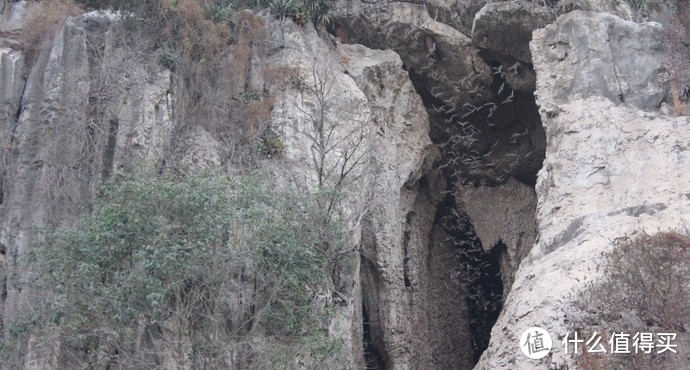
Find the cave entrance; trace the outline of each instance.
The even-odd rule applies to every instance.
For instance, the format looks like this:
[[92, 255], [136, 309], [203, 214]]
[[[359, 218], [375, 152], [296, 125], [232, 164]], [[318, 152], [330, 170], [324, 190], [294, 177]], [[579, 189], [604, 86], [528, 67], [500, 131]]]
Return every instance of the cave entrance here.
[[362, 306], [363, 339], [363, 348], [365, 365], [365, 369], [378, 370], [385, 370], [387, 367], [384, 359], [374, 342], [372, 331], [372, 326], [369, 314], [365, 304], [363, 301]]
[[503, 304], [503, 282], [501, 273], [500, 252], [505, 249], [496, 246], [488, 252], [482, 251], [476, 255], [472, 261], [466, 261], [470, 268], [476, 270], [476, 276], [468, 282], [467, 296], [469, 315], [469, 330], [473, 340], [473, 363], [477, 363], [482, 354], [487, 348], [491, 335], [491, 331], [500, 314]]
[[502, 309], [504, 284], [501, 269], [502, 256], [507, 249], [501, 240], [489, 250], [485, 250], [468, 215], [455, 209], [443, 215], [440, 221], [448, 238], [446, 239], [455, 247], [457, 275], [466, 302], [465, 307], [468, 320], [466, 329], [470, 339], [473, 364], [477, 363], [482, 354], [488, 346], [492, 329]]
[[[426, 108], [429, 120], [429, 136], [440, 154], [436, 162], [416, 185], [418, 201], [413, 212], [420, 217], [404, 222], [410, 229], [401, 243], [400, 282], [389, 279], [388, 286], [399, 284], [405, 301], [397, 304], [420, 318], [413, 319], [414, 330], [398, 335], [410, 339], [405, 352], [428, 360], [430, 368], [471, 368], [471, 359], [475, 364], [488, 346], [491, 330], [501, 311], [504, 297], [510, 291], [518, 265], [530, 251], [536, 236], [536, 195], [534, 189], [545, 155], [546, 137], [535, 99], [536, 74], [530, 60], [528, 41], [531, 37], [532, 23], [510, 29], [521, 34], [509, 48], [479, 49], [472, 57], [471, 69], [466, 62], [469, 50], [442, 37], [436, 38], [423, 28], [405, 33], [416, 42], [389, 44], [387, 39], [372, 37], [366, 18], [340, 17], [329, 27], [329, 31], [345, 43], [360, 43], [376, 49], [392, 49], [398, 53], [414, 87]], [[369, 315], [365, 315], [365, 349], [368, 367], [375, 350], [366, 346], [367, 334], [381, 354], [393, 363], [392, 357], [382, 343], [393, 335], [381, 329], [380, 312], [387, 312], [392, 304], [369, 299]], [[362, 289], [365, 298], [378, 289], [377, 280], [366, 278], [368, 269], [363, 268]], [[504, 44], [483, 39], [481, 44], [491, 46]], [[504, 35], [491, 31], [490, 38]], [[428, 235], [428, 239], [419, 238], [420, 234]], [[414, 342], [418, 330], [420, 341]], [[494, 29], [492, 22], [486, 29]]]

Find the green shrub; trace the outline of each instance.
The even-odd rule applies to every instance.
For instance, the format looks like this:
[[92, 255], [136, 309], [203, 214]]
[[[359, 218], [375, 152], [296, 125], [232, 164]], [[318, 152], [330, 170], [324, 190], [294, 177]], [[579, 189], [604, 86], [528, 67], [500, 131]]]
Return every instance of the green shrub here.
[[237, 10], [237, 4], [233, 2], [228, 1], [220, 3], [217, 4], [213, 4], [205, 8], [204, 7], [204, 11], [205, 17], [215, 23], [224, 23], [228, 22]]
[[[37, 271], [35, 286], [39, 292], [46, 292], [18, 328], [47, 339], [58, 332], [63, 351], [72, 347], [73, 357], [85, 356], [83, 348], [89, 348], [83, 366], [143, 366], [164, 351], [155, 344], [163, 342], [181, 357], [175, 360], [180, 364], [189, 359], [213, 367], [224, 366], [229, 347], [258, 338], [278, 341], [293, 354], [320, 350], [304, 346], [323, 334], [319, 324], [326, 308], [313, 303], [311, 291], [334, 286], [329, 272], [334, 259], [339, 258], [343, 238], [334, 213], [326, 214], [318, 204], [320, 195], [301, 197], [292, 192], [268, 188], [247, 177], [234, 182], [221, 177], [200, 176], [149, 178], [133, 176], [108, 183], [90, 213], [86, 214], [74, 228], [45, 231], [45, 243], [33, 256]], [[276, 355], [269, 351], [255, 356], [271, 359]], [[186, 350], [185, 341], [178, 338], [188, 338], [192, 349]], [[150, 337], [148, 341], [142, 339], [143, 332]]]
[[261, 154], [267, 157], [282, 157], [285, 151], [286, 145], [280, 137], [274, 136], [269, 136], [262, 138], [262, 139], [259, 145], [259, 150]]
[[269, 5], [272, 12], [282, 18], [284, 18], [298, 12], [298, 4], [293, 0], [270, 0]]

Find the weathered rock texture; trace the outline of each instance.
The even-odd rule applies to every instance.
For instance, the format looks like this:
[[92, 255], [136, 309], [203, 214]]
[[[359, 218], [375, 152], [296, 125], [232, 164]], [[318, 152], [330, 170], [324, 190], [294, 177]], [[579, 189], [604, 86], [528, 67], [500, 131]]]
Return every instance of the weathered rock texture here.
[[[27, 259], [36, 241], [35, 227], [70, 224], [92, 200], [96, 189], [115, 166], [123, 167], [134, 161], [154, 164], [160, 157], [159, 151], [169, 140], [170, 113], [166, 108], [169, 74], [161, 70], [158, 75], [149, 76], [142, 66], [129, 63], [129, 78], [119, 75], [120, 84], [111, 83], [105, 88], [103, 79], [109, 72], [107, 63], [121, 63], [114, 57], [108, 62], [99, 58], [103, 55], [110, 55], [116, 52], [107, 40], [113, 21], [112, 13], [95, 13], [68, 20], [48, 48], [41, 52], [24, 82], [21, 50], [3, 50], [1, 61], [3, 96], [3, 125], [0, 129], [4, 167], [2, 209], [0, 216], [0, 241], [6, 248], [6, 279], [3, 284], [4, 320], [7, 325], [23, 308], [30, 290]], [[38, 368], [55, 367], [56, 363], [46, 365], [43, 358], [28, 362], [26, 366]], [[136, 74], [150, 78], [135, 78]]]
[[623, 20], [615, 16], [601, 13], [589, 13], [577, 11], [561, 18], [557, 24], [550, 25], [535, 33], [533, 45], [534, 62], [540, 77], [540, 94], [544, 91], [554, 91], [553, 101], [557, 104], [577, 98], [584, 98], [595, 95], [604, 97], [616, 103], [627, 103], [644, 110], [657, 110], [665, 96], [664, 66], [660, 58], [666, 53], [668, 44], [664, 37], [661, 25], [657, 23], [645, 23], [641, 24]]
[[[372, 48], [391, 49], [400, 54], [406, 69], [418, 80], [416, 88], [428, 91], [440, 102], [444, 102], [448, 105], [461, 107], [464, 102], [477, 102], [482, 100], [476, 93], [489, 96], [488, 88], [491, 82], [491, 71], [481, 58], [468, 35], [437, 19], [426, 5], [402, 2], [390, 2], [372, 3], [353, 1], [337, 6], [334, 15], [334, 34], [344, 42], [353, 42], [360, 43]], [[469, 90], [476, 89], [473, 94], [469, 94]]]
[[[0, 241], [7, 249], [7, 269], [3, 271], [2, 315], [6, 323], [21, 310], [28, 294], [27, 257], [36, 241], [33, 228], [52, 224], [69, 225], [94, 198], [97, 187], [115, 172], [125, 172], [137, 166], [185, 171], [197, 168], [222, 167], [227, 165], [219, 139], [200, 125], [191, 125], [176, 118], [176, 98], [170, 71], [142, 60], [130, 60], [115, 36], [119, 30], [118, 17], [109, 13], [91, 13], [67, 20], [65, 26], [39, 55], [30, 71], [23, 70], [21, 49], [6, 47], [0, 49], [2, 127], [0, 131], [5, 162], [2, 207], [0, 214]], [[256, 54], [247, 80], [252, 87], [263, 87], [261, 68], [291, 67], [306, 85], [313, 81], [312, 61], [327, 62], [340, 103], [340, 133], [360, 127], [366, 139], [363, 153], [372, 159], [367, 167], [352, 173], [361, 179], [348, 185], [353, 242], [371, 262], [363, 272], [368, 285], [382, 294], [369, 290], [362, 298], [358, 264], [341, 279], [340, 291], [348, 298], [329, 325], [330, 333], [345, 340], [350, 366], [363, 367], [362, 303], [381, 324], [370, 333], [395, 367], [432, 362], [431, 343], [452, 343], [452, 329], [445, 329], [445, 337], [436, 333], [444, 330], [444, 320], [433, 320], [433, 326], [427, 325], [427, 298], [411, 298], [406, 283], [407, 263], [421, 271], [412, 278], [419, 285], [428, 273], [425, 248], [433, 218], [433, 207], [416, 219], [413, 214], [420, 178], [433, 161], [427, 113], [396, 53], [389, 51], [375, 51], [359, 45], [344, 45], [330, 52], [334, 60], [321, 60], [317, 57], [329, 48], [311, 27], [301, 28], [288, 21], [283, 23], [265, 16], [266, 28], [274, 32], [269, 40], [270, 56]], [[261, 165], [281, 173], [307, 179], [305, 186], [313, 186], [313, 170], [309, 164], [310, 143], [305, 136], [305, 113], [316, 101], [292, 83], [273, 91], [275, 107], [268, 125], [287, 144], [285, 160], [266, 160]], [[68, 363], [31, 347], [26, 368], [70, 367]], [[402, 244], [412, 237], [408, 255]], [[418, 292], [426, 296], [427, 287], [419, 286]], [[364, 228], [367, 237], [359, 241]], [[434, 298], [442, 300], [442, 292]]]
[[501, 274], [504, 288], [503, 292], [506, 297], [513, 285], [514, 275], [518, 268], [521, 261], [530, 251], [535, 240], [537, 232], [535, 219], [536, 201], [536, 195], [533, 187], [524, 184], [514, 179], [510, 179], [506, 184], [498, 187], [476, 187], [468, 186], [460, 187], [457, 191], [456, 198], [459, 204], [457, 208], [466, 211], [473, 223], [476, 233], [485, 251], [489, 251], [500, 243], [504, 244], [506, 249], [501, 256]]
[[[673, 117], [644, 112], [658, 106], [665, 91], [659, 75], [663, 55], [660, 43], [660, 30], [657, 24], [636, 24], [607, 14], [575, 12], [561, 17], [556, 23], [536, 32], [530, 45], [537, 73], [538, 101], [547, 136], [546, 158], [536, 186], [538, 240], [517, 271], [513, 288], [506, 300], [503, 312], [493, 329], [490, 345], [477, 367], [481, 369], [562, 368], [574, 366], [572, 355], [564, 353], [562, 337], [574, 328], [577, 293], [602, 276], [603, 270], [597, 269], [603, 253], [611, 249], [613, 240], [641, 230], [651, 231], [674, 229], [687, 230], [690, 225], [690, 209], [688, 205], [690, 158], [688, 147], [690, 136], [685, 128], [690, 122], [687, 117]], [[542, 360], [529, 360], [521, 353], [518, 341], [522, 333], [531, 325], [546, 328], [554, 341], [553, 353]]]
[[[476, 313], [468, 301], [467, 288], [486, 292], [488, 287], [468, 286], [467, 271], [479, 271], [483, 265], [499, 269], [490, 276], [502, 281], [505, 292], [509, 291], [515, 269], [533, 243], [535, 235], [533, 185], [542, 162], [545, 145], [544, 134], [533, 96], [535, 81], [528, 44], [532, 30], [544, 24], [550, 15], [529, 3], [504, 3], [484, 6], [482, 2], [433, 2], [422, 4], [391, 1], [377, 2], [341, 2], [335, 6], [330, 32], [343, 43], [360, 43], [372, 48], [390, 49], [398, 53], [425, 105], [429, 116], [431, 140], [441, 148], [435, 171], [429, 172], [418, 184], [408, 183], [418, 199], [408, 214], [402, 240], [398, 229], [381, 238], [378, 229], [390, 229], [390, 225], [376, 223], [363, 229], [363, 243], [376, 245], [378, 260], [365, 253], [362, 268], [363, 295], [367, 319], [371, 322], [372, 352], [383, 360], [371, 365], [394, 368], [472, 368], [473, 355], [487, 338], [474, 338], [471, 321], [484, 321], [478, 327], [491, 326], [484, 314]], [[463, 261], [460, 256], [468, 245], [475, 245], [474, 218], [485, 254]], [[389, 265], [393, 267], [403, 253], [402, 279], [388, 278]], [[499, 215], [505, 209], [510, 214], [500, 220], [511, 220], [505, 227], [492, 227], [492, 215]], [[485, 262], [489, 254], [499, 257], [500, 262]], [[388, 213], [392, 214], [393, 205], [387, 204]], [[415, 333], [415, 340], [409, 340], [409, 332]]]
[[[496, 318], [470, 300], [468, 291], [502, 286], [494, 300], [505, 305], [478, 368], [500, 369], [571, 366], [573, 361], [563, 353], [559, 337], [571, 329], [573, 294], [598, 277], [595, 267], [601, 253], [610, 249], [610, 241], [639, 229], [688, 228], [690, 195], [687, 120], [654, 113], [669, 97], [662, 57], [666, 48], [659, 23], [633, 23], [609, 14], [574, 12], [543, 28], [559, 11], [523, 1], [500, 2], [435, 0], [424, 3], [356, 0], [336, 3], [329, 35], [319, 35], [311, 25], [301, 26], [244, 11], [235, 15], [257, 26], [251, 49], [229, 46], [229, 64], [242, 53], [241, 69], [228, 68], [214, 80], [241, 79], [227, 94], [214, 94], [212, 103], [225, 107], [242, 98], [271, 108], [257, 128], [286, 144], [284, 158], [267, 158], [256, 164], [274, 172], [275, 180], [312, 188], [320, 181], [313, 159], [314, 142], [310, 115], [324, 105], [310, 89], [325, 75], [331, 90], [326, 116], [334, 125], [335, 154], [357, 145], [353, 158], [362, 158], [345, 187], [352, 244], [362, 258], [340, 273], [332, 288], [342, 294], [338, 313], [327, 322], [330, 334], [345, 340], [347, 363], [330, 365], [400, 369], [469, 369], [489, 338], [484, 333]], [[67, 20], [63, 28], [36, 57], [30, 69], [18, 38], [27, 15], [23, 3], [0, 2], [0, 142], [2, 189], [0, 216], [0, 246], [6, 249], [0, 310], [6, 323], [22, 308], [28, 293], [27, 257], [34, 243], [33, 227], [70, 223], [90, 204], [99, 185], [113, 174], [139, 166], [183, 173], [211, 167], [234, 174], [230, 149], [217, 128], [184, 114], [175, 73], [142, 55], [132, 54], [120, 37], [119, 17], [111, 13], [91, 13]], [[519, 350], [517, 339], [529, 326], [542, 326], [555, 338], [555, 354], [540, 362], [527, 362]], [[37, 369], [70, 365], [32, 348], [25, 367]], [[224, 130], [240, 121], [228, 107]], [[463, 280], [467, 269], [481, 272], [479, 281]], [[269, 81], [271, 74], [284, 77], [284, 84]], [[326, 158], [325, 166], [338, 166], [337, 158]], [[595, 8], [611, 7], [596, 1]]]
[[[333, 87], [333, 95], [328, 97], [339, 103], [330, 112], [333, 122], [339, 122], [335, 136], [342, 135], [360, 126], [366, 134], [366, 142], [362, 148], [370, 159], [366, 167], [357, 169], [362, 178], [349, 186], [348, 210], [353, 217], [352, 221], [356, 237], [354, 242], [362, 252], [361, 280], [358, 266], [348, 278], [347, 293], [352, 298], [344, 309], [340, 336], [344, 330], [352, 349], [352, 362], [364, 367], [362, 353], [363, 343], [362, 306], [369, 318], [374, 317], [379, 326], [372, 328], [370, 337], [387, 357], [384, 361], [400, 366], [431, 361], [431, 350], [423, 339], [414, 342], [413, 338], [429, 338], [435, 334], [415, 321], [424, 316], [424, 304], [412, 305], [404, 280], [408, 256], [401, 247], [408, 227], [407, 222], [415, 201], [417, 182], [433, 158], [426, 111], [402, 66], [399, 56], [392, 51], [376, 51], [360, 45], [341, 45], [325, 53], [328, 48], [311, 27], [301, 30], [293, 24], [286, 24], [284, 31], [285, 48], [271, 57], [269, 63], [285, 66], [299, 66], [306, 86], [314, 84], [314, 71], [326, 71]], [[318, 104], [314, 95], [298, 87], [290, 86], [277, 100], [270, 126], [285, 139], [289, 178], [304, 178], [305, 184], [314, 184], [315, 178], [308, 138], [311, 123], [306, 115], [310, 108]], [[423, 255], [424, 243], [414, 243], [410, 252]], [[414, 359], [409, 355], [424, 352], [424, 358]], [[425, 220], [419, 227], [430, 227], [431, 220]], [[413, 264], [423, 265], [423, 259], [414, 259]]]

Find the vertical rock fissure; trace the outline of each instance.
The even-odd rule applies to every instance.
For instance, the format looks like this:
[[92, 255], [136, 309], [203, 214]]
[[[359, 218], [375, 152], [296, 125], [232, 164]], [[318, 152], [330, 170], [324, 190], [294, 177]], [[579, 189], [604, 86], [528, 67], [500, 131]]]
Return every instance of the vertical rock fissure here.
[[385, 370], [387, 367], [382, 355], [379, 351], [373, 340], [372, 333], [372, 327], [369, 314], [365, 305], [363, 302], [362, 307], [363, 335], [364, 357], [366, 369], [379, 370]]
[[473, 361], [475, 365], [488, 346], [491, 335], [491, 331], [498, 318], [503, 305], [503, 283], [500, 262], [500, 248], [493, 248], [487, 252], [483, 250], [473, 252], [472, 260], [466, 260], [466, 264], [470, 266], [470, 270], [474, 270], [476, 276], [468, 282], [468, 308], [470, 312], [469, 328], [473, 338]]
[[[406, 229], [403, 236], [403, 270], [404, 286], [411, 289], [412, 285], [410, 278], [410, 258], [409, 253], [410, 231]], [[414, 214], [412, 212], [407, 215], [406, 220], [406, 225], [410, 225]]]
[[107, 142], [103, 159], [102, 181], [106, 181], [109, 177], [111, 172], [114, 161], [115, 151], [117, 140], [117, 135], [119, 127], [119, 123], [117, 117], [110, 120], [108, 128]]
[[449, 194], [438, 209], [435, 223], [441, 226], [446, 236], [444, 240], [453, 247], [455, 255], [455, 269], [451, 276], [459, 281], [465, 303], [463, 307], [457, 307], [466, 311], [467, 320], [465, 329], [468, 340], [464, 342], [469, 347], [457, 349], [471, 354], [472, 364], [476, 363], [488, 345], [492, 326], [496, 321], [502, 307], [502, 299], [503, 285], [498, 247], [488, 251], [484, 249], [473, 224], [469, 216], [461, 210], [457, 210], [455, 197]]

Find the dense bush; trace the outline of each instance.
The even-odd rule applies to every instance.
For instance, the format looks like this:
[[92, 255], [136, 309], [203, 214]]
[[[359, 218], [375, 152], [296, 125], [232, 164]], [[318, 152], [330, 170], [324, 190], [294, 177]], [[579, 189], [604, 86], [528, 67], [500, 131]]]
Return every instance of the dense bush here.
[[[192, 362], [198, 367], [218, 368], [242, 362], [244, 367], [273, 367], [277, 357], [337, 356], [338, 346], [325, 333], [319, 322], [328, 306], [314, 304], [313, 291], [327, 291], [334, 286], [329, 272], [335, 259], [342, 257], [342, 237], [335, 214], [326, 215], [318, 203], [319, 195], [305, 196], [260, 186], [253, 180], [229, 181], [223, 178], [201, 177], [177, 177], [149, 178], [138, 176], [109, 182], [90, 212], [73, 228], [47, 231], [44, 245], [33, 256], [36, 268], [35, 287], [38, 292], [51, 292], [37, 300], [34, 310], [9, 331], [18, 337], [31, 334], [77, 359], [84, 359], [77, 365], [93, 367], [116, 366], [133, 367], [150, 366], [172, 356], [178, 365]], [[254, 340], [274, 342], [259, 354], [249, 349]]]
[[[627, 354], [615, 354], [583, 353], [577, 359], [578, 366], [583, 369], [616, 368], [680, 368], [687, 365], [688, 354], [680, 349], [690, 344], [686, 331], [690, 318], [690, 286], [687, 277], [690, 272], [690, 236], [675, 231], [652, 234], [643, 233], [635, 237], [620, 238], [613, 250], [605, 255], [605, 272], [603, 280], [591, 284], [580, 298], [580, 308], [586, 314], [575, 323], [583, 330], [580, 335], [588, 338], [595, 332], [608, 334], [624, 332], [632, 336], [636, 333], [676, 333], [675, 342], [678, 346], [678, 353], [648, 354], [631, 352]], [[608, 342], [609, 338], [603, 338], [602, 343]]]
[[607, 306], [611, 312], [632, 311], [650, 325], [659, 326], [668, 329], [683, 330], [683, 322], [690, 318], [690, 286], [687, 282], [687, 277], [690, 272], [690, 237], [676, 232], [662, 232], [652, 235], [644, 234], [622, 243], [607, 255], [609, 262], [606, 273], [606, 281], [601, 288], [605, 294]]

